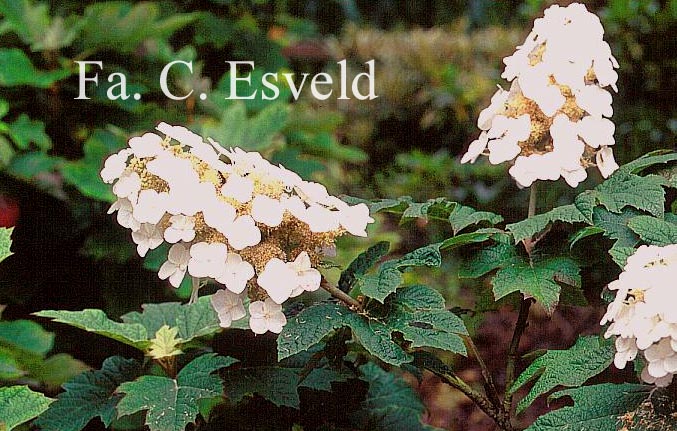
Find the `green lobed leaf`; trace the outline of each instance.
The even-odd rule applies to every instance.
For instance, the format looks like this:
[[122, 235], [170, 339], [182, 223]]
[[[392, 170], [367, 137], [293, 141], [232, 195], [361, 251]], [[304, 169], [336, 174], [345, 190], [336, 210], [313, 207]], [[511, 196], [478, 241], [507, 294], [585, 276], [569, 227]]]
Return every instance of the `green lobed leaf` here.
[[52, 349], [54, 341], [54, 334], [46, 331], [37, 323], [29, 320], [16, 320], [14, 321], [0, 321], [0, 345], [8, 346], [26, 352], [40, 356], [44, 356]]
[[531, 264], [524, 262], [513, 264], [499, 270], [492, 280], [493, 290], [495, 299], [498, 300], [514, 292], [520, 292], [527, 298], [534, 298], [543, 306], [548, 314], [552, 314], [558, 302], [561, 288], [558, 282], [569, 284], [580, 285], [579, 267], [573, 260], [566, 258], [555, 258]]
[[12, 242], [11, 236], [13, 232], [14, 227], [10, 228], [2, 227], [0, 229], [0, 262], [1, 262], [13, 254], [11, 250], [11, 246]]
[[229, 357], [222, 357], [215, 354], [206, 354], [196, 358], [181, 369], [176, 378], [172, 379], [166, 377], [145, 375], [140, 377], [134, 381], [122, 383], [118, 388], [116, 392], [125, 394], [117, 405], [118, 417], [132, 414], [141, 411], [147, 411], [145, 424], [149, 427], [150, 431], [183, 431], [187, 425], [194, 423], [199, 413], [198, 400], [223, 396], [223, 388], [221, 379], [212, 373], [218, 370], [229, 366], [238, 361]]
[[138, 349], [145, 350], [150, 344], [147, 330], [143, 325], [136, 323], [120, 323], [109, 319], [103, 311], [96, 309], [86, 309], [81, 311], [47, 310], [34, 313], [36, 316], [50, 318], [57, 322], [63, 323], [116, 340], [134, 347]]
[[226, 148], [233, 147], [239, 147], [247, 151], [260, 151], [268, 148], [272, 145], [274, 137], [281, 132], [286, 123], [288, 114], [288, 106], [284, 103], [275, 103], [268, 106], [252, 117], [248, 117], [244, 103], [237, 102], [233, 104], [221, 114], [219, 123], [206, 123], [203, 127], [203, 135], [211, 138]]
[[376, 274], [364, 276], [358, 280], [357, 284], [361, 293], [382, 303], [385, 301], [386, 297], [397, 290], [403, 280], [401, 272], [412, 267], [420, 266], [433, 267], [439, 267], [442, 260], [440, 250], [443, 243], [435, 243], [414, 250], [406, 254], [400, 258], [388, 261], [382, 264]]
[[451, 237], [443, 241], [439, 246], [440, 250], [449, 250], [456, 247], [476, 243], [481, 243], [486, 241], [492, 239], [498, 242], [504, 242], [508, 236], [505, 232], [499, 229], [491, 228], [483, 228], [473, 232], [464, 233]]
[[345, 315], [352, 312], [341, 304], [331, 303], [319, 303], [307, 308], [303, 310], [296, 316], [288, 320], [277, 340], [278, 360], [281, 360], [307, 350], [321, 341], [326, 335], [339, 328], [346, 326]]
[[44, 151], [49, 150], [52, 146], [51, 140], [44, 130], [45, 125], [42, 121], [36, 120], [32, 120], [23, 112], [13, 123], [9, 124], [9, 134], [12, 139], [18, 148], [22, 150], [29, 150], [31, 142], [35, 144], [39, 150]]
[[483, 211], [477, 211], [470, 207], [464, 206], [459, 204], [451, 213], [448, 218], [448, 220], [451, 225], [455, 235], [467, 227], [473, 225], [483, 223], [487, 223], [491, 225], [495, 225], [503, 221], [503, 217], [494, 213]]
[[362, 409], [352, 414], [353, 426], [360, 430], [397, 431], [435, 430], [436, 428], [422, 423], [422, 416], [425, 411], [425, 407], [414, 391], [405, 381], [391, 373], [386, 372], [375, 364], [370, 362], [359, 367], [363, 377], [369, 384], [369, 388], [366, 399], [361, 404]]
[[211, 305], [211, 296], [201, 296], [194, 304], [183, 304], [176, 302], [153, 304], [143, 304], [143, 312], [131, 312], [120, 317], [124, 323], [142, 325], [146, 330], [148, 334], [154, 334], [162, 327], [166, 325], [172, 328], [178, 328], [178, 337], [185, 343], [195, 338], [213, 334], [220, 330], [218, 315]]
[[100, 370], [87, 371], [79, 375], [63, 385], [64, 391], [57, 398], [56, 402], [50, 405], [49, 409], [38, 418], [35, 424], [45, 431], [80, 431], [93, 419], [99, 417], [107, 428], [117, 416], [115, 408], [122, 396], [114, 392], [120, 384], [136, 379], [142, 371], [139, 363], [131, 359], [126, 359], [119, 356], [106, 358]]
[[590, 236], [605, 232], [603, 228], [595, 226], [586, 226], [571, 236], [569, 240], [570, 244], [570, 248], [573, 248], [576, 243], [581, 240]]
[[362, 277], [371, 267], [377, 263], [379, 259], [388, 253], [389, 247], [389, 243], [385, 241], [382, 241], [370, 247], [366, 251], [362, 253], [350, 264], [346, 270], [342, 272], [338, 284], [339, 289], [345, 292], [349, 292], [358, 278]]
[[671, 152], [672, 153], [655, 155], [651, 153], [643, 156], [620, 167], [619, 171], [626, 173], [631, 173], [636, 174], [648, 167], [659, 164], [665, 164], [677, 161], [677, 153]]
[[665, 192], [662, 186], [664, 182], [662, 178], [654, 175], [650, 175], [642, 177], [637, 175], [620, 172], [616, 172], [611, 177], [591, 191], [591, 195], [602, 205], [610, 211], [614, 213], [620, 213], [625, 207], [632, 207], [639, 210], [646, 211], [657, 217], [663, 217], [664, 209]]
[[392, 301], [392, 309], [385, 321], [387, 326], [402, 334], [403, 338], [410, 342], [410, 348], [427, 347], [438, 348], [455, 353], [466, 354], [465, 344], [460, 335], [468, 335], [465, 325], [459, 317], [444, 308], [444, 300], [438, 292], [428, 286], [417, 285], [399, 289]]
[[516, 243], [522, 241], [533, 236], [547, 228], [550, 224], [556, 222], [575, 223], [587, 221], [584, 215], [574, 204], [557, 207], [545, 213], [536, 215], [519, 222], [506, 225], [506, 229], [512, 233]]
[[7, 87], [25, 85], [42, 88], [50, 87], [55, 82], [61, 80], [71, 75], [71, 71], [63, 69], [48, 72], [37, 70], [23, 51], [17, 48], [0, 48], [0, 62], [3, 66], [0, 69], [0, 86]]
[[278, 359], [281, 360], [307, 350], [318, 343], [331, 332], [342, 327], [350, 327], [354, 337], [367, 351], [387, 363], [397, 365], [411, 361], [412, 357], [393, 341], [391, 337], [393, 329], [388, 327], [381, 322], [355, 313], [341, 305], [332, 303], [321, 303], [305, 309], [288, 321], [277, 340], [278, 354]]
[[566, 350], [549, 350], [544, 355], [537, 358], [517, 379], [509, 391], [513, 393], [532, 379], [537, 378], [536, 382], [526, 397], [519, 401], [517, 408], [517, 413], [521, 412], [533, 403], [536, 398], [558, 386], [575, 387], [580, 386], [590, 378], [595, 376], [607, 369], [613, 360], [615, 352], [613, 343], [603, 342], [596, 336], [579, 337], [574, 346]]
[[74, 358], [68, 354], [61, 353], [50, 356], [44, 360], [34, 361], [25, 361], [24, 366], [28, 373], [30, 378], [35, 380], [46, 386], [49, 390], [57, 388], [67, 381], [81, 373], [90, 369], [86, 364], [81, 361]]
[[650, 216], [644, 216], [643, 215], [629, 219], [627, 225], [635, 233], [645, 242], [650, 245], [654, 245], [663, 246], [677, 243], [677, 224], [676, 224]]
[[512, 244], [502, 243], [497, 243], [493, 245], [479, 250], [468, 260], [464, 261], [459, 269], [458, 276], [461, 278], [478, 278], [496, 269], [501, 268], [516, 262], [520, 259], [515, 248]]
[[0, 388], [0, 431], [10, 431], [17, 426], [34, 418], [46, 410], [53, 400], [40, 393], [33, 391], [26, 386], [12, 386]]
[[619, 417], [625, 413], [632, 410], [648, 397], [651, 386], [628, 384], [613, 384], [607, 383], [596, 385], [564, 390], [551, 395], [549, 399], [558, 399], [566, 396], [573, 398], [574, 404], [540, 416], [526, 431], [617, 431], [619, 423]]

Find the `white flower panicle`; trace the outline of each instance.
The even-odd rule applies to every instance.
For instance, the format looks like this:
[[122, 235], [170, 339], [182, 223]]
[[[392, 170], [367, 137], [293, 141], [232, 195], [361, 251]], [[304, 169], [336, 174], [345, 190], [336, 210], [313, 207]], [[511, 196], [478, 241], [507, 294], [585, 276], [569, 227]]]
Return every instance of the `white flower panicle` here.
[[610, 323], [604, 337], [616, 336], [616, 353], [614, 362], [617, 368], [624, 368], [627, 362], [633, 361], [641, 351], [647, 363], [641, 374], [642, 381], [662, 387], [669, 385], [677, 371], [677, 283], [677, 244], [665, 246], [642, 246], [630, 257], [618, 279], [609, 284], [609, 289], [618, 291], [616, 297], [609, 307], [600, 324]]
[[160, 123], [157, 128], [165, 137], [152, 133], [129, 139], [129, 146], [108, 158], [101, 173], [102, 180], [111, 184], [117, 199], [108, 212], [117, 212], [118, 223], [132, 231], [132, 237], [141, 256], [165, 243], [171, 244], [167, 260], [159, 269], [159, 277], [178, 287], [187, 274], [196, 281], [211, 280], [225, 287], [211, 298], [223, 328], [245, 316], [245, 299], [250, 298], [250, 326], [255, 333], [279, 332], [286, 321], [280, 305], [289, 298], [320, 287], [321, 275], [316, 268], [322, 259], [333, 252], [336, 238], [346, 233], [366, 237], [366, 226], [373, 221], [365, 204], [351, 206], [329, 194], [323, 185], [303, 180], [285, 167], [272, 165], [258, 153], [244, 151], [238, 148], [225, 149], [211, 139], [206, 142], [198, 135], [183, 127]]
[[586, 168], [596, 165], [605, 179], [618, 168], [610, 148], [614, 143], [614, 123], [606, 117], [612, 117], [612, 96], [604, 87], [616, 88], [618, 64], [612, 54], [609, 46], [603, 39], [604, 30], [597, 16], [587, 11], [583, 4], [574, 3], [566, 7], [554, 5], [546, 10], [543, 18], [536, 19], [533, 29], [523, 44], [510, 56], [504, 59], [505, 67], [502, 77], [512, 82], [509, 92], [499, 88], [492, 98], [490, 106], [480, 112], [477, 125], [482, 131], [478, 139], [472, 142], [461, 163], [474, 163], [480, 155], [488, 155], [491, 164], [513, 161], [510, 173], [521, 187], [527, 187], [537, 180], [556, 180], [562, 177], [573, 188], [587, 177]]

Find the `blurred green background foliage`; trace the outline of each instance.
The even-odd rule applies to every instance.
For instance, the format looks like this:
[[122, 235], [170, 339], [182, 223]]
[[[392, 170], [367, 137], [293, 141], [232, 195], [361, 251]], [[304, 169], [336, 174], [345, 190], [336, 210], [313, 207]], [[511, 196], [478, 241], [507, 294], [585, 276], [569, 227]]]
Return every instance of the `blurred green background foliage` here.
[[[0, 0], [0, 223], [15, 227], [13, 256], [0, 266], [0, 304], [8, 305], [2, 319], [18, 319], [40, 309], [101, 308], [114, 317], [136, 309], [143, 303], [186, 298], [189, 289], [174, 290], [150, 271], [160, 266], [167, 250], [158, 250], [141, 260], [126, 233], [105, 213], [114, 196], [98, 175], [106, 157], [124, 146], [128, 138], [154, 128], [159, 121], [184, 125], [225, 145], [256, 151], [310, 179], [325, 183], [331, 192], [369, 198], [409, 195], [418, 201], [440, 196], [480, 209], [503, 214], [508, 223], [524, 217], [527, 192], [517, 190], [503, 166], [459, 164], [460, 155], [477, 134], [476, 119], [502, 81], [502, 59], [524, 40], [534, 18], [553, 2], [540, 0], [509, 1], [301, 0], [168, 0], [152, 2]], [[585, 2], [600, 17], [613, 53], [620, 62], [618, 92], [614, 97], [615, 155], [620, 164], [658, 148], [673, 148], [677, 131], [675, 104], [677, 73], [676, 43], [677, 0], [614, 0]], [[254, 79], [266, 72], [326, 72], [338, 77], [337, 61], [347, 59], [351, 76], [364, 71], [366, 61], [375, 59], [377, 100], [315, 100], [305, 91], [297, 102], [286, 87], [277, 100], [228, 100], [229, 84], [226, 60], [255, 61]], [[414, 224], [401, 230], [392, 219], [380, 216], [367, 241], [345, 240], [336, 261], [344, 266], [363, 248], [385, 238], [404, 251], [448, 233]], [[126, 352], [125, 347], [61, 328], [54, 353], [70, 354], [92, 366], [99, 366], [107, 355]], [[555, 182], [543, 190], [542, 210], [571, 201], [574, 195], [602, 180], [591, 171], [590, 178], [575, 191]], [[193, 96], [181, 101], [169, 100], [159, 86], [160, 70], [172, 60], [193, 61], [193, 74], [177, 66], [169, 76], [170, 89], [177, 93], [210, 94], [206, 101]], [[78, 60], [103, 61], [98, 86], [87, 85], [88, 100], [78, 100]], [[452, 275], [458, 263], [451, 259], [427, 280], [460, 303], [458, 278]], [[142, 100], [108, 100], [106, 76], [117, 71], [127, 76], [129, 92], [142, 94]], [[85, 366], [70, 356], [62, 356], [72, 370], [63, 380]], [[49, 391], [62, 382], [43, 378], [42, 383]], [[37, 354], [43, 362], [52, 342]], [[82, 349], [86, 344], [102, 346], [95, 350]]]

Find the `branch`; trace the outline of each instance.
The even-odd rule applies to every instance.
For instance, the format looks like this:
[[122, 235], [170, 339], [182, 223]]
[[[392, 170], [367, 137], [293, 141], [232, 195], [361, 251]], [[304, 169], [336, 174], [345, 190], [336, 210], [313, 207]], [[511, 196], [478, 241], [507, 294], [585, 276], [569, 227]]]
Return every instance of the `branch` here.
[[472, 339], [468, 336], [464, 336], [463, 338], [469, 349], [475, 357], [481, 369], [481, 372], [485, 382], [484, 387], [487, 395], [493, 405], [497, 406], [501, 405], [497, 390], [490, 372]]
[[515, 380], [515, 370], [517, 363], [519, 344], [522, 336], [528, 325], [527, 322], [531, 304], [533, 300], [530, 298], [523, 298], [521, 302], [518, 318], [512, 338], [509, 346], [507, 358], [505, 390], [503, 404], [503, 408], [506, 412], [510, 412], [512, 403], [512, 394], [510, 390]]
[[416, 352], [415, 359], [419, 367], [426, 369], [436, 375], [445, 383], [457, 389], [463, 393], [498, 425], [501, 430], [506, 431], [514, 431], [508, 414], [502, 410], [500, 405], [495, 405], [484, 395], [474, 390], [464, 381], [453, 372], [447, 365], [431, 354], [424, 352]]
[[339, 288], [328, 283], [326, 279], [323, 276], [320, 286], [334, 297], [338, 299], [343, 302], [351, 308], [359, 310], [362, 308], [362, 304], [358, 301], [346, 293], [339, 289]]

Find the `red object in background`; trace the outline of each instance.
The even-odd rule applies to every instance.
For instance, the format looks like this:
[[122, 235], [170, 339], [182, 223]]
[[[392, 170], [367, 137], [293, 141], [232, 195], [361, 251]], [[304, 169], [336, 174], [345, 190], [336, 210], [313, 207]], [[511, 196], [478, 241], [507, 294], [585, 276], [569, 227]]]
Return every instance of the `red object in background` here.
[[0, 194], [0, 227], [11, 227], [15, 226], [20, 214], [20, 210], [18, 202], [14, 199], [10, 197]]

